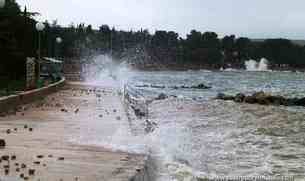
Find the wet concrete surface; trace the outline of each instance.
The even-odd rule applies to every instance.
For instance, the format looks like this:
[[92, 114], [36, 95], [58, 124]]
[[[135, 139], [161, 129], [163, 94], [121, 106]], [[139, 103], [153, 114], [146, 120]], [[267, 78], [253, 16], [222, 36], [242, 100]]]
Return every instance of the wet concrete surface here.
[[20, 106], [8, 114], [0, 116], [0, 139], [5, 139], [7, 145], [3, 148], [0, 148], [0, 179], [9, 180], [37, 180], [46, 181], [50, 180], [67, 181], [99, 181], [103, 180], [108, 181], [131, 180], [144, 168], [145, 162], [145, 156], [113, 151], [104, 148], [97, 144], [90, 144], [91, 140], [99, 140], [95, 138], [111, 137], [121, 125], [128, 124], [127, 118], [122, 103], [118, 94], [114, 88], [106, 87], [96, 87], [75, 83], [66, 86], [59, 92], [49, 95], [43, 100], [37, 101], [31, 104]]

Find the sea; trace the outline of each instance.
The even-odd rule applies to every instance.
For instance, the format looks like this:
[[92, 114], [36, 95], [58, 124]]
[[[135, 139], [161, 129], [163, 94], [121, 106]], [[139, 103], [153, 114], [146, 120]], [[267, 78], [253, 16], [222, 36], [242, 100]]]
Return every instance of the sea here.
[[[237, 103], [230, 101], [215, 100], [218, 93], [223, 93], [231, 95], [242, 93], [249, 95], [255, 92], [262, 91], [287, 97], [305, 97], [305, 74], [301, 72], [257, 71], [237, 70], [232, 69], [220, 71], [199, 70], [179, 71], [137, 71], [121, 66], [124, 68], [117, 68], [99, 74], [101, 79], [110, 77], [116, 80], [122, 92], [128, 85], [130, 93], [145, 100], [149, 100], [146, 105], [147, 113], [143, 117], [130, 116], [129, 122], [130, 129], [121, 128], [113, 137], [108, 145], [113, 149], [149, 155], [152, 164], [151, 173], [155, 175], [157, 181], [194, 181], [206, 178], [227, 177], [257, 177], [262, 176], [276, 178], [284, 177], [304, 178], [305, 174], [305, 111], [303, 107], [268, 106]], [[206, 89], [191, 88], [203, 84], [212, 88]], [[155, 100], [161, 93], [167, 95], [167, 99]], [[132, 115], [132, 108], [129, 113]]]

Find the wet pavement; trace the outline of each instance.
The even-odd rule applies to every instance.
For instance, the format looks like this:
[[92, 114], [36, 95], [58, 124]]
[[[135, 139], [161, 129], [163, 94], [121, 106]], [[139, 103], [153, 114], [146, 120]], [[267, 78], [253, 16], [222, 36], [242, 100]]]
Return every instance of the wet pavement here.
[[47, 96], [44, 100], [40, 100], [30, 104], [19, 107], [4, 116], [0, 117], [0, 139], [5, 139], [7, 145], [3, 148], [0, 148], [0, 180], [37, 180], [46, 181], [50, 180], [65, 181], [90, 181], [103, 180], [108, 181], [131, 180], [144, 167], [145, 161], [145, 156], [113, 151], [104, 148], [95, 141], [95, 144], [91, 144], [93, 140], [100, 140], [96, 138], [110, 137], [123, 125], [129, 124], [120, 97], [114, 88], [106, 87], [97, 87], [75, 84], [65, 86], [61, 91]]

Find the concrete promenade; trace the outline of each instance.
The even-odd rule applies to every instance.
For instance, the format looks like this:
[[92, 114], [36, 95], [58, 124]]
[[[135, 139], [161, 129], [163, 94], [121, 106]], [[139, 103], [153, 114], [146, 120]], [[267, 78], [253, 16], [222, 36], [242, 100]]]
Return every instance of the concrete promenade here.
[[7, 115], [0, 117], [0, 139], [5, 139], [7, 147], [0, 149], [0, 180], [13, 180], [58, 181], [126, 181], [131, 180], [135, 181], [150, 180], [146, 172], [146, 157], [142, 155], [131, 154], [122, 152], [115, 152], [104, 148], [98, 144], [99, 140], [105, 140], [104, 138], [112, 136], [120, 126], [128, 124], [127, 118], [121, 100], [114, 88], [106, 87], [94, 87], [75, 83], [72, 85], [65, 85], [61, 90], [31, 104], [20, 106], [16, 109]]

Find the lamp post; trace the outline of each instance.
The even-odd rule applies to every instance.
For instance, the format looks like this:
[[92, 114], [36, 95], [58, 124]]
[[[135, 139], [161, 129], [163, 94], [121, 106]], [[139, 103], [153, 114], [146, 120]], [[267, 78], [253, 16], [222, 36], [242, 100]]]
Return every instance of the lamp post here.
[[40, 69], [41, 53], [41, 32], [44, 30], [45, 26], [42, 22], [38, 22], [36, 25], [36, 29], [38, 32], [38, 59], [36, 67], [37, 72], [36, 73], [36, 80], [38, 81], [40, 78]]
[[[63, 41], [61, 37], [58, 37], [54, 40], [56, 41], [56, 45], [57, 43], [58, 45], [62, 43], [62, 41]], [[55, 49], [55, 57], [59, 56], [59, 54], [58, 51], [59, 53], [58, 48], [59, 46], [54, 45], [56, 46]]]
[[6, 0], [0, 0], [0, 8], [3, 8], [4, 7], [6, 2], [4, 1]]
[[39, 37], [38, 38], [38, 60], [41, 60], [41, 32], [44, 30], [45, 26], [42, 22], [38, 22], [36, 25], [36, 29], [38, 32]]

